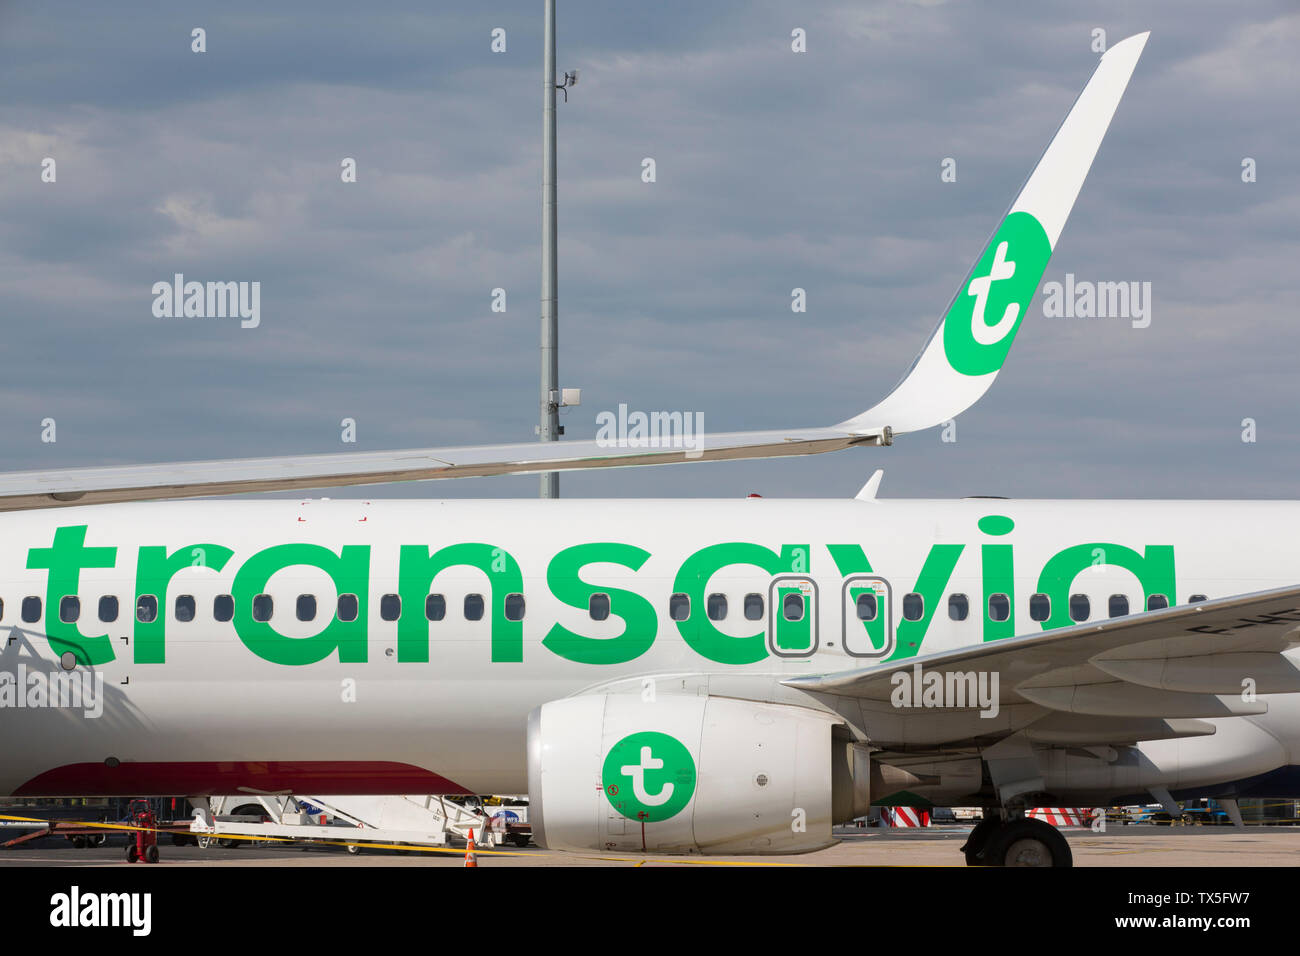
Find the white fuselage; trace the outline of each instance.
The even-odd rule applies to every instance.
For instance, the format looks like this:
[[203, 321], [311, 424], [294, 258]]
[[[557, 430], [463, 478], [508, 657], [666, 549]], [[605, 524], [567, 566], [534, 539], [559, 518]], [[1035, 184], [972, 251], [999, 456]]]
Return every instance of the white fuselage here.
[[[46, 795], [233, 792], [237, 788], [315, 792], [522, 792], [526, 787], [524, 736], [527, 713], [545, 702], [621, 682], [653, 681], [658, 692], [764, 697], [835, 709], [858, 724], [862, 710], [779, 687], [782, 678], [870, 666], [886, 651], [895, 660], [1068, 623], [1070, 596], [1087, 595], [1092, 621], [1108, 616], [1115, 595], [1137, 613], [1154, 593], [1174, 604], [1295, 584], [1300, 571], [1300, 502], [747, 500], [211, 501], [78, 507], [0, 515], [0, 593], [5, 643], [0, 652], [0, 793]], [[1167, 786], [1195, 788], [1300, 764], [1300, 706], [1278, 694], [1264, 716], [1223, 718], [1221, 735], [1146, 745], [1183, 755]], [[51, 685], [71, 647], [75, 675], [102, 675], [102, 712], [32, 693], [35, 684]], [[883, 579], [875, 635], [858, 618], [845, 579]], [[792, 589], [804, 595], [812, 627], [778, 634], [781, 602]], [[232, 595], [234, 621], [219, 621], [213, 613], [221, 596]], [[1048, 595], [1049, 620], [1030, 618], [1034, 594]], [[593, 620], [591, 593], [609, 596], [609, 616]], [[673, 594], [687, 594], [690, 616], [672, 618]], [[117, 619], [100, 620], [103, 596], [117, 597]], [[966, 619], [949, 616], [952, 594], [966, 596]], [[989, 610], [992, 595], [1006, 595], [1009, 617]], [[357, 594], [355, 623], [346, 599], [340, 615], [338, 594]], [[158, 620], [149, 620], [149, 595], [158, 601]]]

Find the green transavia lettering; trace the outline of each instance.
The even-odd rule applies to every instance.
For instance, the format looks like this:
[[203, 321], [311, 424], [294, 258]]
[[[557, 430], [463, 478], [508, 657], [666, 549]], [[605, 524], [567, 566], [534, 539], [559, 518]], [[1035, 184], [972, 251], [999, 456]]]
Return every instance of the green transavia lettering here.
[[[727, 568], [752, 568], [770, 576], [774, 601], [799, 588], [798, 576], [832, 575], [845, 583], [853, 602], [871, 589], [850, 587], [857, 575], [878, 575], [894, 582], [894, 595], [919, 594], [921, 611], [915, 618], [878, 615], [848, 623], [864, 629], [870, 646], [884, 652], [888, 620], [896, 620], [895, 646], [888, 661], [917, 656], [968, 545], [952, 542], [932, 543], [914, 579], [900, 569], [874, 567], [861, 543], [784, 544], [775, 549], [755, 542], [731, 541], [701, 547], [683, 559], [671, 582], [673, 592], [687, 596], [685, 619], [673, 619], [642, 591], [602, 583], [590, 567], [616, 565], [637, 574], [652, 557], [651, 552], [629, 542], [595, 542], [566, 547], [551, 556], [544, 575], [548, 593], [567, 607], [586, 611], [594, 594], [607, 596], [609, 617], [622, 624], [617, 635], [595, 637], [553, 622], [540, 644], [549, 653], [574, 663], [597, 666], [630, 663], [646, 653], [666, 628], [706, 661], [729, 666], [753, 665], [770, 657], [767, 626], [777, 613], [751, 622], [754, 632], [737, 636], [718, 628], [707, 612], [710, 579]], [[231, 634], [258, 658], [280, 665], [303, 666], [331, 659], [347, 664], [367, 662], [371, 620], [371, 546], [347, 544], [336, 551], [318, 544], [284, 542], [237, 560], [234, 550], [216, 543], [195, 543], [170, 551], [161, 546], [141, 546], [135, 558], [133, 604], [150, 596], [162, 605], [158, 613], [133, 613], [133, 659], [136, 664], [165, 664], [168, 642], [166, 599], [178, 575], [225, 574], [235, 607]], [[409, 543], [399, 547], [396, 590], [403, 610], [396, 622], [398, 663], [428, 663], [433, 615], [424, 611], [440, 574], [449, 570], [482, 572], [487, 582], [490, 661], [503, 664], [524, 662], [523, 617], [526, 575], [514, 555], [492, 543], [464, 542], [437, 547]], [[87, 547], [87, 525], [57, 527], [50, 546], [29, 549], [26, 568], [46, 571], [45, 633], [56, 656], [72, 651], [80, 665], [103, 665], [116, 658], [109, 634], [83, 633], [76, 616], [62, 613], [64, 599], [78, 594], [82, 570], [117, 568], [120, 547]], [[1072, 624], [1068, 600], [1075, 577], [1093, 567], [1114, 566], [1131, 573], [1141, 585], [1143, 599], [1176, 594], [1175, 555], [1171, 545], [1148, 545], [1141, 551], [1117, 543], [1089, 542], [1069, 546], [1048, 558], [1037, 578], [1037, 591], [1050, 599], [1051, 615], [1038, 623], [1044, 630]], [[294, 566], [313, 569], [329, 577], [337, 594], [355, 594], [355, 613], [334, 609], [319, 630], [307, 637], [286, 637], [271, 620], [257, 620], [252, 608], [274, 575]], [[984, 595], [1006, 595], [1009, 611], [994, 615], [987, 600], [980, 601], [984, 641], [997, 640], [1026, 629], [1015, 616], [1015, 544], [1005, 538], [1015, 527], [1010, 518], [993, 514], [979, 520], [981, 583]], [[830, 560], [817, 567], [815, 555], [823, 550]], [[763, 577], [755, 575], [753, 589], [764, 591]], [[658, 589], [668, 583], [656, 575]]]

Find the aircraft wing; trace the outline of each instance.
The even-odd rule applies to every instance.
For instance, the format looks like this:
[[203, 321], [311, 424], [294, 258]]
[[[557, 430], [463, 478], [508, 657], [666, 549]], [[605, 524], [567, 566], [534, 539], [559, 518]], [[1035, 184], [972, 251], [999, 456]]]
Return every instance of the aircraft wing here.
[[447, 478], [532, 473], [591, 468], [603, 468], [815, 454], [858, 445], [889, 444], [893, 438], [888, 427], [857, 431], [832, 428], [812, 428], [775, 431], [699, 434], [662, 448], [631, 442], [607, 446], [595, 440], [418, 449], [389, 451], [33, 471], [0, 474], [0, 511], [255, 492], [280, 491]]
[[[854, 670], [792, 678], [782, 683], [804, 691], [858, 699], [863, 709], [863, 724], [872, 740], [887, 749], [952, 748], [1021, 731], [1033, 741], [1079, 746], [1117, 744], [1215, 733], [1205, 718], [1265, 714], [1267, 705], [1259, 695], [1300, 692], [1300, 667], [1281, 652], [1300, 645], [1300, 586], [1240, 595], [1050, 630]], [[970, 685], [969, 674], [984, 675], [990, 689], [997, 674], [997, 716], [982, 718], [979, 706], [897, 707], [891, 697], [905, 681], [920, 687], [928, 679], [946, 686]]]
[[1114, 44], [1105, 54], [907, 374], [880, 402], [851, 418], [830, 427], [695, 435], [659, 449], [636, 443], [629, 435], [615, 442], [573, 441], [91, 468], [0, 474], [0, 511], [84, 504], [320, 488], [445, 478], [816, 454], [852, 446], [890, 444], [893, 436], [937, 426], [967, 410], [991, 387], [1030, 308], [1048, 261], [1143, 50], [1148, 36], [1145, 32]]

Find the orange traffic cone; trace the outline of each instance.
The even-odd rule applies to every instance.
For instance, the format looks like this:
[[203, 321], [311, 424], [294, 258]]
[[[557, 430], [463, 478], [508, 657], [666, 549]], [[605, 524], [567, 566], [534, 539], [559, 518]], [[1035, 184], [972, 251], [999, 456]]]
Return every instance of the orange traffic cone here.
[[474, 832], [472, 828], [469, 831], [464, 866], [467, 868], [471, 867], [477, 868], [477, 860], [475, 850]]

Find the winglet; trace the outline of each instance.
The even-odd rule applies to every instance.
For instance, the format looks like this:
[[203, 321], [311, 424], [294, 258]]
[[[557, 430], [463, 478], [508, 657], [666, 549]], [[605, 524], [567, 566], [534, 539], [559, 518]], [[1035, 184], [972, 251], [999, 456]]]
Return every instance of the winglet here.
[[1108, 50], [948, 308], [944, 316], [903, 381], [878, 405], [836, 426], [855, 433], [890, 425], [896, 435], [921, 430], [950, 420], [974, 404], [988, 390], [1002, 366], [1041, 280], [1046, 266], [1148, 38], [1149, 32], [1127, 38]]

